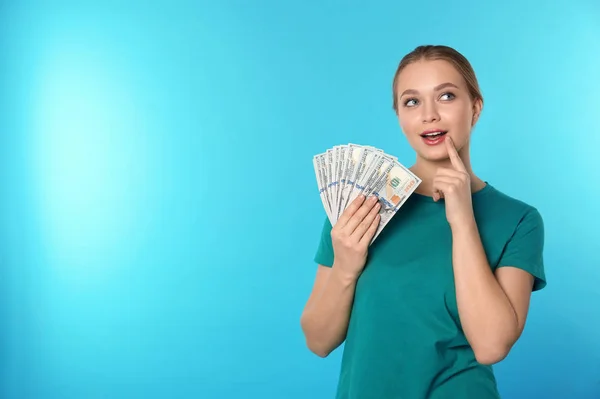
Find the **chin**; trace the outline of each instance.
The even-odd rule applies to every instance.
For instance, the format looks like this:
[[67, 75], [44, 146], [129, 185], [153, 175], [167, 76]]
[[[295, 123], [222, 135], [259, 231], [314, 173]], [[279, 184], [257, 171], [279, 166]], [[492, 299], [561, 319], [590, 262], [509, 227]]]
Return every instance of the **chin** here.
[[417, 153], [419, 157], [430, 162], [437, 162], [444, 161], [448, 159], [448, 154], [447, 150], [443, 147], [441, 148], [437, 147], [435, 148], [431, 148], [419, 149]]

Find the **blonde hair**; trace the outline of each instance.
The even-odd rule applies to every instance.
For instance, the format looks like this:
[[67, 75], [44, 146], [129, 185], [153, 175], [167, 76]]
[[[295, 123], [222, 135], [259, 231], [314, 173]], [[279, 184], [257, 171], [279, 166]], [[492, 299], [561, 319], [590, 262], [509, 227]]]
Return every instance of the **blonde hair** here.
[[470, 95], [473, 100], [480, 100], [483, 105], [483, 99], [475, 73], [469, 61], [460, 53], [456, 50], [450, 47], [442, 45], [423, 45], [417, 47], [412, 51], [403, 57], [398, 66], [394, 76], [392, 86], [393, 104], [393, 108], [396, 113], [398, 112], [397, 85], [398, 78], [402, 70], [409, 64], [422, 60], [444, 60], [450, 63], [461, 74], [465, 81]]

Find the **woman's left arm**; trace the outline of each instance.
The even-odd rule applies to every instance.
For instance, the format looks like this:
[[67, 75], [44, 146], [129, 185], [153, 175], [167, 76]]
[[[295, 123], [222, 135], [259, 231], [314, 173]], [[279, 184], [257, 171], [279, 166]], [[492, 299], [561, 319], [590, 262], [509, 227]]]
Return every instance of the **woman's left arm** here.
[[465, 335], [474, 351], [477, 361], [483, 364], [494, 364], [504, 359], [523, 331], [528, 311], [534, 280], [533, 275], [519, 268], [503, 264], [494, 275], [487, 260], [475, 219], [472, 205], [470, 176], [458, 154], [450, 137], [446, 137], [446, 145], [453, 168], [439, 168], [433, 181], [433, 196], [436, 201], [443, 197], [445, 201], [446, 215], [452, 231], [452, 264], [455, 280], [456, 295], [459, 315]]
[[496, 274], [493, 273], [487, 260], [476, 224], [474, 221], [452, 225], [452, 259], [455, 281], [457, 304], [461, 322], [466, 337], [472, 347], [478, 362], [485, 364], [494, 364], [504, 359], [523, 331], [529, 307], [533, 284], [533, 276], [527, 272], [518, 268], [505, 266], [497, 269]]

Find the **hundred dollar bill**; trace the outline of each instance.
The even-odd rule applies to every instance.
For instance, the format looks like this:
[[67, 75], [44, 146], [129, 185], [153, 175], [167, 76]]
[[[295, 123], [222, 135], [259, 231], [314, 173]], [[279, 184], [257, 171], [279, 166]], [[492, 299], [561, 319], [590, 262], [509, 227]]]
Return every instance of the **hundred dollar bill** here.
[[384, 155], [379, 158], [375, 167], [370, 170], [368, 180], [365, 182], [364, 187], [362, 194], [368, 197], [368, 196], [381, 189], [385, 183], [387, 177], [396, 162], [394, 158], [387, 155]]
[[339, 146], [333, 146], [332, 165], [331, 188], [331, 192], [332, 202], [335, 209], [336, 206], [336, 196], [337, 186], [336, 177], [338, 168]]
[[334, 153], [334, 149], [328, 149], [326, 152], [326, 156], [325, 167], [327, 188], [326, 189], [329, 200], [333, 207], [335, 206], [334, 202], [333, 191], [333, 179]]
[[368, 162], [373, 158], [374, 151], [364, 146], [357, 145], [353, 145], [352, 158], [349, 165], [348, 178], [344, 186], [338, 213], [340, 216], [351, 202], [353, 197], [353, 194], [357, 181], [361, 179]]
[[320, 168], [322, 179], [322, 183], [324, 187], [324, 191], [325, 197], [329, 206], [328, 210], [328, 215], [331, 214], [331, 210], [333, 209], [333, 205], [330, 197], [329, 188], [328, 172], [327, 157], [327, 152], [318, 155], [318, 165]]
[[372, 244], [392, 218], [415, 190], [421, 184], [422, 180], [398, 162], [394, 161], [388, 164], [377, 182], [372, 188], [369, 193], [374, 195], [378, 198], [381, 208], [379, 212], [381, 219], [377, 230], [370, 244]]
[[362, 194], [367, 195], [367, 194], [375, 183], [376, 179], [378, 179], [382, 173], [382, 169], [387, 162], [389, 163], [388, 158], [382, 153], [378, 153], [374, 158], [371, 164], [367, 169], [364, 176], [363, 180], [359, 183], [362, 187]]
[[332, 221], [332, 206], [326, 192], [326, 179], [324, 171], [325, 169], [323, 163], [325, 157], [325, 153], [321, 153], [323, 154], [318, 154], [313, 157], [313, 164], [315, 171], [319, 193], [326, 213], [331, 223]]
[[334, 196], [334, 210], [333, 215], [334, 221], [337, 221], [337, 214], [338, 204], [340, 185], [341, 177], [343, 166], [344, 159], [345, 155], [346, 145], [335, 146], [335, 161], [334, 188], [333, 194]]
[[364, 147], [357, 168], [355, 175], [353, 178], [353, 184], [345, 205], [344, 206], [346, 207], [360, 195], [364, 191], [365, 185], [368, 181], [370, 176], [370, 172], [376, 164], [377, 164], [383, 153], [374, 149], [368, 147]]
[[336, 221], [340, 217], [346, 206], [346, 201], [352, 182], [352, 177], [355, 171], [356, 166], [360, 157], [360, 154], [363, 149], [360, 145], [349, 143], [346, 148], [345, 153], [344, 165], [342, 172], [338, 193], [336, 215], [337, 213]]

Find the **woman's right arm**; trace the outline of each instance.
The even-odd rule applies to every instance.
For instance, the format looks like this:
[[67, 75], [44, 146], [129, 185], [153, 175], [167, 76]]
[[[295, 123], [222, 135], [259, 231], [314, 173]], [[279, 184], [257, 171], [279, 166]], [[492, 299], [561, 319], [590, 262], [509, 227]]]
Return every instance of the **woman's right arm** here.
[[301, 316], [301, 324], [308, 348], [318, 356], [325, 357], [338, 347], [345, 339], [355, 291], [356, 282], [365, 265], [369, 244], [378, 227], [380, 218], [378, 213], [380, 206], [374, 196], [369, 200], [362, 197], [357, 197], [341, 216], [331, 232], [332, 243], [335, 255], [332, 267], [319, 265], [312, 291]]
[[314, 353], [321, 357], [325, 357], [338, 347], [345, 340], [354, 294], [356, 279], [339, 273], [334, 263], [334, 267], [318, 266], [314, 286], [301, 318], [301, 324], [308, 348]]

